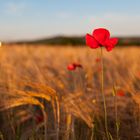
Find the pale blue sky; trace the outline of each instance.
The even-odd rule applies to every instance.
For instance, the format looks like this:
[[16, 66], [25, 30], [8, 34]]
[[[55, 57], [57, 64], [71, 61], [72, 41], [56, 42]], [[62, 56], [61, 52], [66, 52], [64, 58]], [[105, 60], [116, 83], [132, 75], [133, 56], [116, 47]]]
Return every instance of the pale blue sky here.
[[133, 35], [137, 36], [140, 35], [140, 0], [0, 0], [0, 40], [33, 39], [45, 37], [49, 37], [59, 35], [84, 35], [88, 32], [91, 32], [93, 28], [104, 27], [111, 31], [112, 35], [116, 36], [120, 35], [122, 36], [126, 35], [129, 36]]

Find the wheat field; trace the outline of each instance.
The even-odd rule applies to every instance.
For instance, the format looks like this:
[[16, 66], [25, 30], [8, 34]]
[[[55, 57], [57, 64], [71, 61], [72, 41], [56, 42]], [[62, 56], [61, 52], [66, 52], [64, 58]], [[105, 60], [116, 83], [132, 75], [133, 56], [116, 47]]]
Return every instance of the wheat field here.
[[[104, 123], [104, 117], [103, 98], [101, 92], [101, 80], [100, 53], [100, 49], [95, 50], [82, 46], [77, 47], [73, 46], [32, 46], [24, 45], [20, 46], [16, 45], [11, 46], [9, 45], [5, 45], [0, 48], [0, 124], [0, 139], [5, 140], [106, 140], [106, 137]], [[116, 47], [112, 52], [107, 52], [104, 48], [103, 52], [104, 66], [104, 94], [106, 98], [107, 116], [108, 120], [107, 122], [110, 138], [110, 140], [140, 140], [140, 48], [136, 46], [121, 47]], [[80, 63], [83, 68], [78, 68], [74, 71], [70, 71], [67, 69], [67, 65], [74, 62]]]

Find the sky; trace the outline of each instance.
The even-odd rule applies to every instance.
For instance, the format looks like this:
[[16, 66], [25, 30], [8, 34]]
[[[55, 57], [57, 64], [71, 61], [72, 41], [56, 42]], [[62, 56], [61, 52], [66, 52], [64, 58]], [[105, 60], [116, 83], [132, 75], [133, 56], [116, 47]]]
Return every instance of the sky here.
[[0, 40], [4, 41], [19, 40], [27, 40], [38, 39], [47, 37], [51, 37], [59, 35], [65, 35], [70, 36], [75, 35], [79, 36], [80, 35], [84, 35], [87, 33], [92, 33], [92, 30], [96, 28], [102, 27], [106, 28], [110, 30], [112, 36], [140, 36], [140, 0], [0, 0]]

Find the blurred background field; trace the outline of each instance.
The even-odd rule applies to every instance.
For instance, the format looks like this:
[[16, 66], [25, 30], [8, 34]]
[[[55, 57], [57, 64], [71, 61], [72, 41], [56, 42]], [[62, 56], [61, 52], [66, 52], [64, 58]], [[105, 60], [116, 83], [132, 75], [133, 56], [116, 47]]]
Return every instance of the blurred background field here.
[[[47, 114], [47, 139], [51, 140], [62, 139], [68, 139], [87, 140], [91, 139], [92, 132], [94, 134], [93, 139], [105, 139], [105, 134], [104, 127], [103, 102], [100, 90], [100, 74], [101, 72], [99, 59], [100, 55], [100, 50], [91, 50], [87, 47], [83, 46], [76, 47], [68, 46], [59, 46], [55, 47], [49, 46], [25, 46], [27, 45], [20, 46], [17, 45], [13, 46], [4, 46], [0, 48], [0, 53], [1, 57], [0, 62], [0, 94], [1, 98], [0, 109], [2, 111], [0, 116], [1, 124], [0, 128], [1, 134], [6, 140], [25, 139], [25, 140], [29, 137], [32, 139], [44, 139], [44, 122], [40, 107], [41, 102], [45, 106], [45, 110]], [[119, 137], [122, 139], [140, 139], [139, 109], [140, 99], [139, 101], [140, 83], [140, 62], [139, 58], [140, 54], [139, 48], [135, 46], [124, 48], [120, 46], [115, 48], [110, 54], [104, 50], [104, 59], [105, 93], [107, 101], [108, 124], [109, 130], [113, 138], [116, 139], [116, 126], [115, 122], [116, 118], [116, 113], [120, 124], [119, 129]], [[80, 63], [84, 67], [71, 72], [67, 70], [67, 65], [72, 62]], [[113, 94], [114, 84], [115, 86], [116, 95]], [[74, 126], [72, 125], [73, 121], [74, 119]]]

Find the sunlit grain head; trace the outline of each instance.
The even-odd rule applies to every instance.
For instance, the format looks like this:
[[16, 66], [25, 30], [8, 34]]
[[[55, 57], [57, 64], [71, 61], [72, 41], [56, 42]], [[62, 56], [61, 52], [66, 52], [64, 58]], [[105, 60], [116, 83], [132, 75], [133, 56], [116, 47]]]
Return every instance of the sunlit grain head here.
[[2, 47], [2, 42], [0, 40], [0, 47]]

